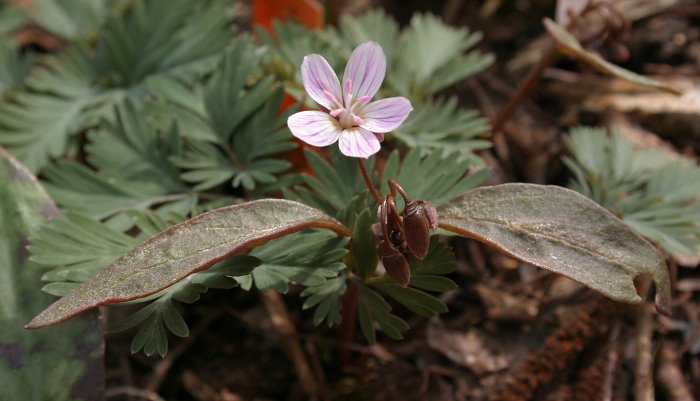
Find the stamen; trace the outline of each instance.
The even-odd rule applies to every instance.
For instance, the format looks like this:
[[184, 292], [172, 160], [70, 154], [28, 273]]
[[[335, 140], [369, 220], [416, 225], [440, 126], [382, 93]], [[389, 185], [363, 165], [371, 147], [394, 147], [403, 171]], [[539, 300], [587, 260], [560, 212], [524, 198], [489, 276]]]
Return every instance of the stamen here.
[[352, 83], [350, 79], [347, 79], [345, 83], [345, 93], [348, 94], [349, 94], [351, 89]]
[[327, 90], [324, 89], [323, 92], [328, 99], [335, 103], [339, 103], [337, 98], [332, 93]]
[[363, 104], [369, 101], [372, 97], [368, 95], [366, 95], [357, 99], [357, 102]]
[[360, 117], [356, 115], [353, 114], [353, 121], [357, 124], [359, 125], [364, 123], [364, 120]]
[[330, 115], [335, 118], [336, 117], [344, 110], [341, 108], [336, 108], [338, 109], [334, 109], [329, 112]]

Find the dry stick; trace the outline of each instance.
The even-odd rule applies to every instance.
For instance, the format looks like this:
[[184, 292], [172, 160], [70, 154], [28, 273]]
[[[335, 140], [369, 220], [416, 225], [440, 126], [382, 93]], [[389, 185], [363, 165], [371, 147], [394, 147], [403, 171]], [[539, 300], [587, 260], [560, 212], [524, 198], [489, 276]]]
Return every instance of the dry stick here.
[[309, 398], [316, 398], [319, 393], [319, 389], [302, 347], [297, 338], [296, 330], [291, 317], [279, 293], [272, 290], [261, 292], [261, 299], [273, 325], [282, 338], [286, 345], [285, 349], [293, 361], [297, 375], [303, 391]]
[[338, 362], [341, 367], [349, 366], [351, 359], [352, 349], [350, 346], [354, 336], [356, 327], [356, 320], [358, 305], [358, 290], [357, 286], [352, 279], [346, 281], [348, 286], [343, 298], [342, 318], [339, 330], [339, 335], [342, 346], [338, 351]]
[[497, 391], [493, 392], [490, 400], [497, 401], [523, 401], [530, 400], [538, 389], [547, 384], [575, 358], [585, 347], [589, 342], [600, 334], [600, 327], [618, 316], [624, 309], [624, 305], [605, 299], [594, 299], [583, 306], [572, 318], [565, 322], [552, 334], [546, 339], [542, 348], [535, 353], [530, 355], [524, 362]]
[[109, 399], [124, 396], [132, 397], [136, 397], [143, 400], [154, 401], [165, 401], [165, 399], [161, 397], [156, 393], [152, 391], [145, 390], [134, 387], [128, 386], [118, 386], [105, 390], [105, 399]]
[[661, 346], [659, 353], [659, 362], [657, 372], [658, 383], [668, 397], [669, 401], [693, 401], [693, 397], [686, 379], [681, 369], [678, 352], [670, 341], [664, 341]]
[[[635, 401], [654, 401], [653, 366], [652, 343], [652, 337], [654, 329], [653, 313], [645, 302], [638, 309], [636, 327], [636, 354], [634, 376], [634, 383]], [[651, 286], [651, 278], [648, 276], [643, 276], [639, 279], [638, 286], [638, 291], [645, 300]]]
[[521, 103], [527, 94], [533, 90], [543, 74], [546, 68], [555, 62], [559, 56], [558, 51], [551, 38], [549, 39], [546, 49], [540, 59], [532, 68], [525, 78], [522, 79], [515, 92], [499, 114], [492, 122], [492, 139], [496, 152], [501, 160], [505, 162], [510, 160], [508, 150], [503, 133], [503, 126], [508, 119]]

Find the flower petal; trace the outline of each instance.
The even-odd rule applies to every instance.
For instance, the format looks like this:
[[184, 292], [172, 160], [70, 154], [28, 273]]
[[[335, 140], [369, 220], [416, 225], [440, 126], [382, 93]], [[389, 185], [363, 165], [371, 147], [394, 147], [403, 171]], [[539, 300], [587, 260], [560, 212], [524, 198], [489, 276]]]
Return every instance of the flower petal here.
[[380, 143], [377, 137], [371, 132], [359, 127], [352, 128], [343, 130], [339, 140], [339, 146], [341, 153], [349, 157], [366, 158], [376, 153], [380, 150]]
[[287, 124], [293, 135], [303, 141], [311, 145], [320, 147], [327, 146], [337, 141], [342, 131], [335, 119], [325, 112], [317, 111], [303, 111], [291, 115], [288, 119]]
[[346, 66], [343, 78], [344, 82], [351, 79], [351, 89], [350, 91], [355, 99], [365, 96], [373, 97], [378, 90], [384, 78], [386, 69], [386, 58], [382, 49], [378, 43], [374, 42], [367, 42], [358, 46], [352, 53]]
[[402, 124], [412, 110], [413, 109], [409, 100], [403, 97], [392, 97], [375, 101], [364, 106], [360, 116], [365, 121], [359, 126], [375, 133], [383, 133], [392, 131]]
[[[321, 56], [317, 54], [312, 54], [304, 57], [301, 67], [301, 74], [304, 87], [306, 91], [311, 97], [315, 101], [327, 109], [332, 109], [340, 105], [342, 101], [340, 85], [336, 74], [326, 60]], [[329, 94], [337, 100], [335, 101], [329, 99]]]

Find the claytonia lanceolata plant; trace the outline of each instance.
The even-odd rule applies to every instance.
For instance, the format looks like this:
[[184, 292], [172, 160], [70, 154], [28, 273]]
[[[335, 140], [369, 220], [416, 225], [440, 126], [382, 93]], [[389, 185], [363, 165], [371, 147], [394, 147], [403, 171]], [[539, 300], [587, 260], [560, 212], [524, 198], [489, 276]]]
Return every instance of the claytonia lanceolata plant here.
[[342, 87], [335, 72], [321, 55], [312, 54], [305, 57], [301, 66], [302, 81], [306, 91], [312, 99], [326, 110], [304, 111], [289, 116], [288, 125], [294, 136], [311, 145], [321, 147], [330, 145], [338, 141], [341, 152], [348, 157], [366, 158], [378, 152], [385, 133], [392, 131], [402, 124], [412, 109], [410, 101], [403, 97], [394, 97], [370, 102], [380, 87], [386, 73], [386, 58], [382, 49], [376, 42], [367, 42], [360, 45], [352, 52], [343, 75], [344, 82]]
[[[317, 54], [305, 56], [301, 66], [302, 81], [307, 93], [327, 111], [304, 111], [291, 115], [288, 120], [288, 125], [294, 136], [314, 146], [327, 146], [338, 141], [340, 150], [346, 156], [365, 159], [378, 152], [385, 133], [393, 130], [400, 126], [412, 110], [411, 102], [403, 97], [394, 97], [370, 102], [382, 83], [386, 72], [386, 58], [379, 44], [370, 41], [360, 45], [352, 52], [343, 75], [344, 83], [342, 87], [334, 71], [323, 57]], [[426, 256], [429, 244], [429, 229], [437, 229], [437, 209], [428, 201], [413, 201], [396, 181], [390, 180], [391, 193], [382, 198], [374, 187], [361, 160], [359, 165], [371, 193], [378, 204], [378, 222], [373, 227], [379, 255], [389, 276], [401, 286], [406, 288], [410, 279], [409, 259], [413, 257], [422, 259]], [[396, 209], [396, 190], [404, 197], [406, 206], [400, 215]]]

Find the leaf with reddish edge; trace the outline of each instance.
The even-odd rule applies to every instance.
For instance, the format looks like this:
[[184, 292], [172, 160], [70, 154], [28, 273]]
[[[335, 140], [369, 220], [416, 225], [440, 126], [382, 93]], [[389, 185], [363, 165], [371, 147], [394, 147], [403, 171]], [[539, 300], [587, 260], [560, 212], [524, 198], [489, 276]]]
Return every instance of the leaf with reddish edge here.
[[564, 28], [548, 18], [542, 19], [545, 28], [555, 41], [556, 45], [560, 52], [566, 55], [574, 57], [584, 62], [603, 73], [623, 79], [636, 84], [668, 92], [677, 95], [681, 94], [680, 90], [672, 86], [630, 71], [607, 61], [600, 56], [584, 49], [576, 37], [571, 34]]
[[155, 293], [176, 283], [191, 274], [208, 268], [218, 261], [260, 245], [270, 240], [307, 228], [328, 228], [341, 235], [350, 236], [351, 232], [344, 225], [314, 208], [292, 201], [276, 199], [265, 199], [216, 209], [169, 228], [126, 253], [110, 265], [51, 305], [24, 327], [33, 329], [53, 325], [71, 318], [97, 306], [140, 298]]
[[589, 287], [615, 300], [628, 303], [638, 303], [642, 301], [635, 288], [634, 280], [638, 275], [649, 274], [656, 284], [656, 305], [659, 312], [670, 314], [670, 284], [665, 260], [654, 247], [621, 221], [601, 206], [577, 192], [562, 187], [527, 184], [504, 184], [471, 190], [443, 204], [438, 208], [440, 227], [487, 244], [517, 259], [564, 275]]

